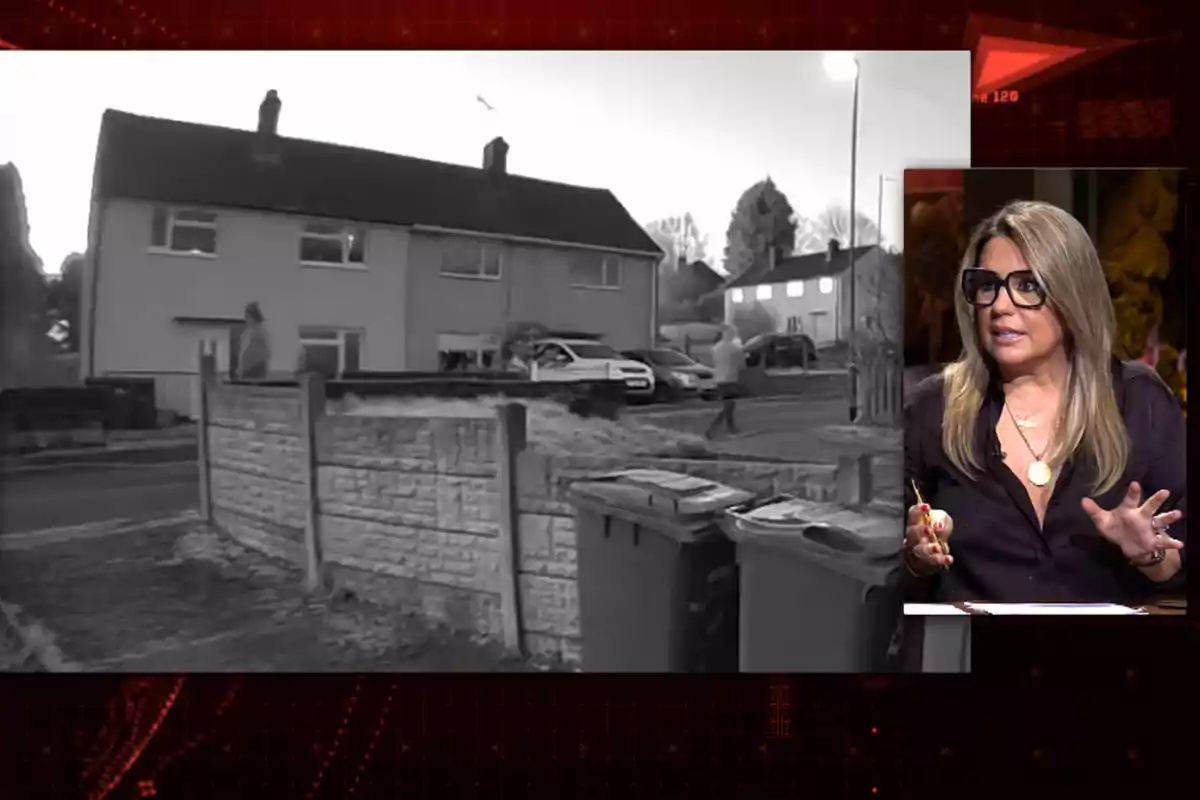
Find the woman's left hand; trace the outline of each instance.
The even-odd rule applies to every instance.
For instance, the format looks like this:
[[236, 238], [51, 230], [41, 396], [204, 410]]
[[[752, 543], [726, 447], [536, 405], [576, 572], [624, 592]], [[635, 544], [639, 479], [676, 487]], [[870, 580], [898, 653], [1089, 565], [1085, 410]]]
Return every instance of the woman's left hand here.
[[1159, 510], [1170, 497], [1169, 491], [1161, 490], [1142, 503], [1142, 490], [1138, 482], [1132, 482], [1123, 501], [1113, 510], [1102, 509], [1092, 498], [1083, 498], [1081, 505], [1092, 520], [1098, 532], [1107, 540], [1120, 548], [1124, 555], [1131, 560], [1142, 559], [1160, 550], [1181, 550], [1185, 545], [1166, 534], [1170, 525], [1182, 519], [1183, 512], [1175, 510], [1159, 514]]

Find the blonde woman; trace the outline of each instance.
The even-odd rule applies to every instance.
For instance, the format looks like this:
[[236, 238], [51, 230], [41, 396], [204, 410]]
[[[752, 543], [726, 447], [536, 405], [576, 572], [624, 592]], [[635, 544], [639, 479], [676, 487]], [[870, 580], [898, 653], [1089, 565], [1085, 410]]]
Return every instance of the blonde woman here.
[[[905, 411], [905, 468], [909, 494], [905, 557], [911, 574], [927, 581], [933, 598], [943, 601], [1036, 602], [1137, 602], [1183, 580], [1186, 496], [1186, 430], [1179, 403], [1151, 367], [1112, 358], [1115, 317], [1102, 267], [1086, 231], [1071, 215], [1047, 203], [1012, 202], [979, 226], [970, 240], [959, 276], [954, 307], [964, 346], [961, 359], [914, 387]], [[912, 486], [919, 488], [924, 505], [919, 504]]]

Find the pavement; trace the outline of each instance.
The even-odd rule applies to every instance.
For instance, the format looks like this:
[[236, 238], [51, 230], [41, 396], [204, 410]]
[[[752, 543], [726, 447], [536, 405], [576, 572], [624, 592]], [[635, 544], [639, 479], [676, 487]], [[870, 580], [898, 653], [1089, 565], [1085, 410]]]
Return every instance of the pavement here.
[[97, 446], [49, 449], [17, 455], [8, 453], [0, 461], [0, 474], [38, 470], [50, 466], [89, 464], [158, 463], [177, 461], [195, 461], [197, 457], [197, 439], [194, 428], [161, 432], [110, 432], [105, 445]]
[[14, 534], [126, 518], [140, 520], [173, 515], [197, 506], [199, 495], [199, 472], [194, 453], [190, 460], [159, 463], [137, 463], [122, 461], [61, 463], [6, 472], [0, 484], [0, 542]]

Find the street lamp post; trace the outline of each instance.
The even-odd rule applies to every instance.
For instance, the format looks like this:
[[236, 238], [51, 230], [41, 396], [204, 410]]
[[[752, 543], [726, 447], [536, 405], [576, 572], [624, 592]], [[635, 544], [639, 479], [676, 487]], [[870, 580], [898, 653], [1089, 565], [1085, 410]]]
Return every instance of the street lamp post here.
[[831, 53], [826, 56], [824, 65], [828, 77], [835, 81], [853, 80], [850, 179], [849, 218], [849, 255], [850, 263], [848, 272], [851, 361], [849, 365], [850, 395], [849, 415], [851, 423], [858, 419], [858, 371], [856, 347], [856, 288], [854, 254], [856, 243], [856, 182], [860, 64], [853, 55], [848, 53]]

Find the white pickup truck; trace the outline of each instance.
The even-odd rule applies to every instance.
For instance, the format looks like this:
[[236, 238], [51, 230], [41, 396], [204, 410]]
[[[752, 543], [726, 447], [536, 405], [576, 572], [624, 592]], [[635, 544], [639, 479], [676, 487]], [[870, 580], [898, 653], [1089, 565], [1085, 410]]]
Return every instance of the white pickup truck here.
[[581, 339], [547, 338], [533, 342], [533, 358], [527, 367], [531, 380], [537, 381], [569, 383], [586, 381], [619, 380], [625, 382], [626, 398], [648, 400], [654, 396], [655, 380], [652, 368], [627, 358], [610, 346], [596, 341]]

